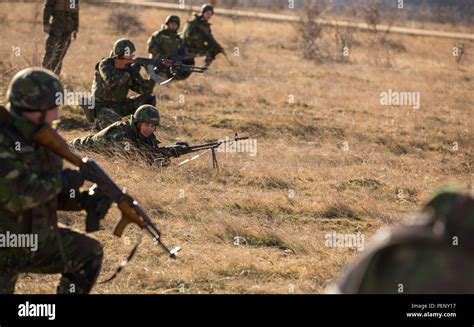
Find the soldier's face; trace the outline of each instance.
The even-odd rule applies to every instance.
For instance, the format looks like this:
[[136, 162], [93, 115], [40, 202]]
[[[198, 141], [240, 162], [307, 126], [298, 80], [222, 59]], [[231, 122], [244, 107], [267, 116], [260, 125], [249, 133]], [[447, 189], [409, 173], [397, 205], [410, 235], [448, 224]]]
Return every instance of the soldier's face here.
[[177, 31], [178, 29], [178, 24], [174, 22], [170, 22], [169, 24], [168, 22], [168, 28], [173, 31]]
[[203, 13], [203, 18], [206, 20], [210, 20], [212, 18], [213, 14], [213, 12], [211, 11], [207, 11]]
[[135, 52], [126, 52], [123, 56], [124, 59], [131, 59], [135, 58]]
[[153, 134], [156, 128], [156, 125], [151, 123], [143, 122], [138, 125], [138, 129], [140, 134], [144, 137], [146, 138]]
[[[46, 112], [45, 119], [45, 123], [49, 125], [52, 125], [53, 121], [54, 121], [58, 120], [59, 116], [59, 109], [58, 107], [54, 107]], [[42, 113], [40, 112], [25, 112], [22, 114], [36, 125], [40, 125], [42, 123], [41, 120]]]

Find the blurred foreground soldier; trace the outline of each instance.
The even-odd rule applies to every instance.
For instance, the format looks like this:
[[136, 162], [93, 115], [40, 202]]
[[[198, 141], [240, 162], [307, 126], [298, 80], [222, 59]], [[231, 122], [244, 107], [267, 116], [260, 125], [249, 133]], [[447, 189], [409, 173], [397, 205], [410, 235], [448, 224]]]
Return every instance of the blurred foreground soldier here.
[[195, 14], [195, 17], [188, 21], [185, 26], [182, 35], [187, 55], [195, 56], [205, 56], [205, 66], [209, 67], [212, 62], [219, 53], [224, 53], [223, 47], [217, 42], [212, 34], [210, 20], [214, 13], [213, 5], [208, 4], [202, 5], [201, 14]]
[[[120, 39], [115, 42], [112, 52], [109, 57], [103, 59], [96, 65], [95, 78], [92, 87], [92, 92], [95, 99], [95, 109], [93, 110], [83, 107], [87, 119], [91, 122], [96, 122], [96, 129], [100, 131], [111, 124], [122, 119], [124, 117], [133, 114], [138, 107], [144, 104], [149, 104], [154, 106], [156, 103], [156, 98], [153, 94], [153, 89], [156, 83], [151, 79], [144, 79], [140, 73], [140, 66], [134, 64], [124, 69], [119, 69], [115, 67], [115, 58], [131, 59], [135, 57], [135, 46], [129, 39]], [[135, 91], [138, 95], [127, 97], [130, 90]]]
[[70, 45], [71, 41], [74, 41], [77, 37], [79, 22], [79, 0], [45, 0], [43, 18], [43, 26], [44, 32], [48, 34], [45, 45], [45, 54], [44, 54], [42, 66], [54, 72], [58, 75], [60, 74], [62, 66], [62, 62]]
[[151, 59], [164, 59], [175, 58], [184, 54], [183, 42], [178, 34], [178, 30], [180, 26], [180, 17], [173, 15], [171, 15], [166, 18], [165, 23], [160, 31], [155, 31], [149, 39], [148, 42], [148, 51]]
[[154, 132], [160, 123], [160, 116], [159, 112], [154, 106], [148, 105], [143, 105], [137, 109], [135, 113], [111, 125], [94, 135], [90, 135], [83, 138], [77, 138], [70, 142], [76, 149], [89, 150], [99, 152], [105, 152], [109, 150], [115, 151], [119, 151], [120, 154], [137, 155], [143, 156], [149, 164], [159, 163], [161, 165], [169, 165], [169, 157], [174, 155], [172, 148], [159, 147], [160, 142], [155, 136]]
[[326, 293], [362, 294], [366, 293], [377, 294], [397, 294], [401, 293], [418, 294], [454, 294], [465, 293], [474, 294], [474, 199], [470, 196], [450, 191], [446, 191], [436, 196], [428, 203], [420, 214], [413, 219], [411, 223], [394, 229], [381, 229], [374, 238], [374, 244], [344, 275], [338, 283], [328, 289]]
[[100, 271], [103, 255], [101, 243], [92, 238], [57, 224], [57, 210], [73, 211], [86, 210], [88, 214], [100, 219], [106, 215], [111, 203], [107, 196], [103, 195], [98, 189], [93, 193], [78, 191], [85, 181], [79, 170], [63, 169], [61, 159], [50, 151], [34, 142], [32, 137], [45, 124], [50, 125], [58, 118], [59, 112], [56, 102], [58, 94], [64, 92], [63, 87], [57, 76], [42, 68], [29, 68], [18, 72], [10, 83], [7, 93], [8, 102], [7, 109], [0, 107], [0, 293], [13, 293], [19, 273], [62, 274], [57, 293], [90, 293]]

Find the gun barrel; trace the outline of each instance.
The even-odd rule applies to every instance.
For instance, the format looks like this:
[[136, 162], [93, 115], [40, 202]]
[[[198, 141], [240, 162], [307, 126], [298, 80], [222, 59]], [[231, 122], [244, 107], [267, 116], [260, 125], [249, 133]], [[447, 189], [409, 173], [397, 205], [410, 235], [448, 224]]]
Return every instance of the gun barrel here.
[[204, 150], [218, 147], [222, 144], [233, 142], [237, 142], [239, 141], [248, 139], [250, 137], [237, 137], [233, 139], [221, 140], [208, 143], [195, 145], [188, 147], [191, 148], [191, 149], [196, 151], [200, 150]]

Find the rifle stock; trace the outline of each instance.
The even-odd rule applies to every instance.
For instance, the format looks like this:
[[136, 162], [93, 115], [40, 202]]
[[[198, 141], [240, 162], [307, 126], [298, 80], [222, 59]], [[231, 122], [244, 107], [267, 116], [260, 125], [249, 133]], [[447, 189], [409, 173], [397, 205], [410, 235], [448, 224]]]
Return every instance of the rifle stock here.
[[44, 125], [33, 137], [34, 142], [47, 148], [59, 156], [63, 158], [79, 168], [87, 180], [96, 183], [117, 205], [122, 214], [121, 218], [114, 230], [114, 235], [121, 237], [125, 229], [129, 224], [133, 223], [146, 230], [158, 245], [159, 245], [167, 252], [170, 257], [175, 258], [175, 254], [180, 250], [176, 248], [171, 251], [160, 241], [161, 236], [159, 231], [154, 225], [143, 208], [129, 195], [122, 191], [102, 169], [93, 161], [86, 158], [82, 158], [72, 152], [63, 138], [52, 128], [48, 125]]

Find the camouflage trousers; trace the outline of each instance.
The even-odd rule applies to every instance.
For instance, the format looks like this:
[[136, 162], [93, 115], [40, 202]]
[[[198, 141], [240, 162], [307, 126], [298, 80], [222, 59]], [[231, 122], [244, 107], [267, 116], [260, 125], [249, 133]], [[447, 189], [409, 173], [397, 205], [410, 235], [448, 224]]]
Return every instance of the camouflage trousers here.
[[205, 67], [209, 67], [216, 57], [220, 52], [218, 49], [210, 47], [188, 47], [186, 50], [186, 54], [195, 57], [201, 57], [205, 56]]
[[[24, 248], [0, 248], [0, 294], [10, 294], [14, 293], [15, 286], [19, 273], [62, 274], [57, 290], [57, 294], [85, 294], [90, 292], [100, 272], [103, 256], [102, 246], [98, 241], [81, 233], [72, 230], [67, 228], [58, 228], [57, 234], [52, 231], [42, 246], [38, 248], [36, 253]], [[67, 263], [65, 262], [56, 236], [58, 233]]]
[[59, 75], [61, 71], [62, 67], [62, 62], [69, 47], [71, 42], [71, 33], [64, 33], [55, 31], [51, 31], [46, 39], [45, 50], [42, 66], [47, 69], [52, 70], [55, 74]]
[[111, 124], [115, 122], [120, 121], [124, 117], [130, 115], [134, 113], [138, 107], [145, 104], [156, 105], [156, 96], [149, 94], [144, 94], [128, 98], [122, 102], [96, 102], [96, 130], [99, 131], [107, 127]]

